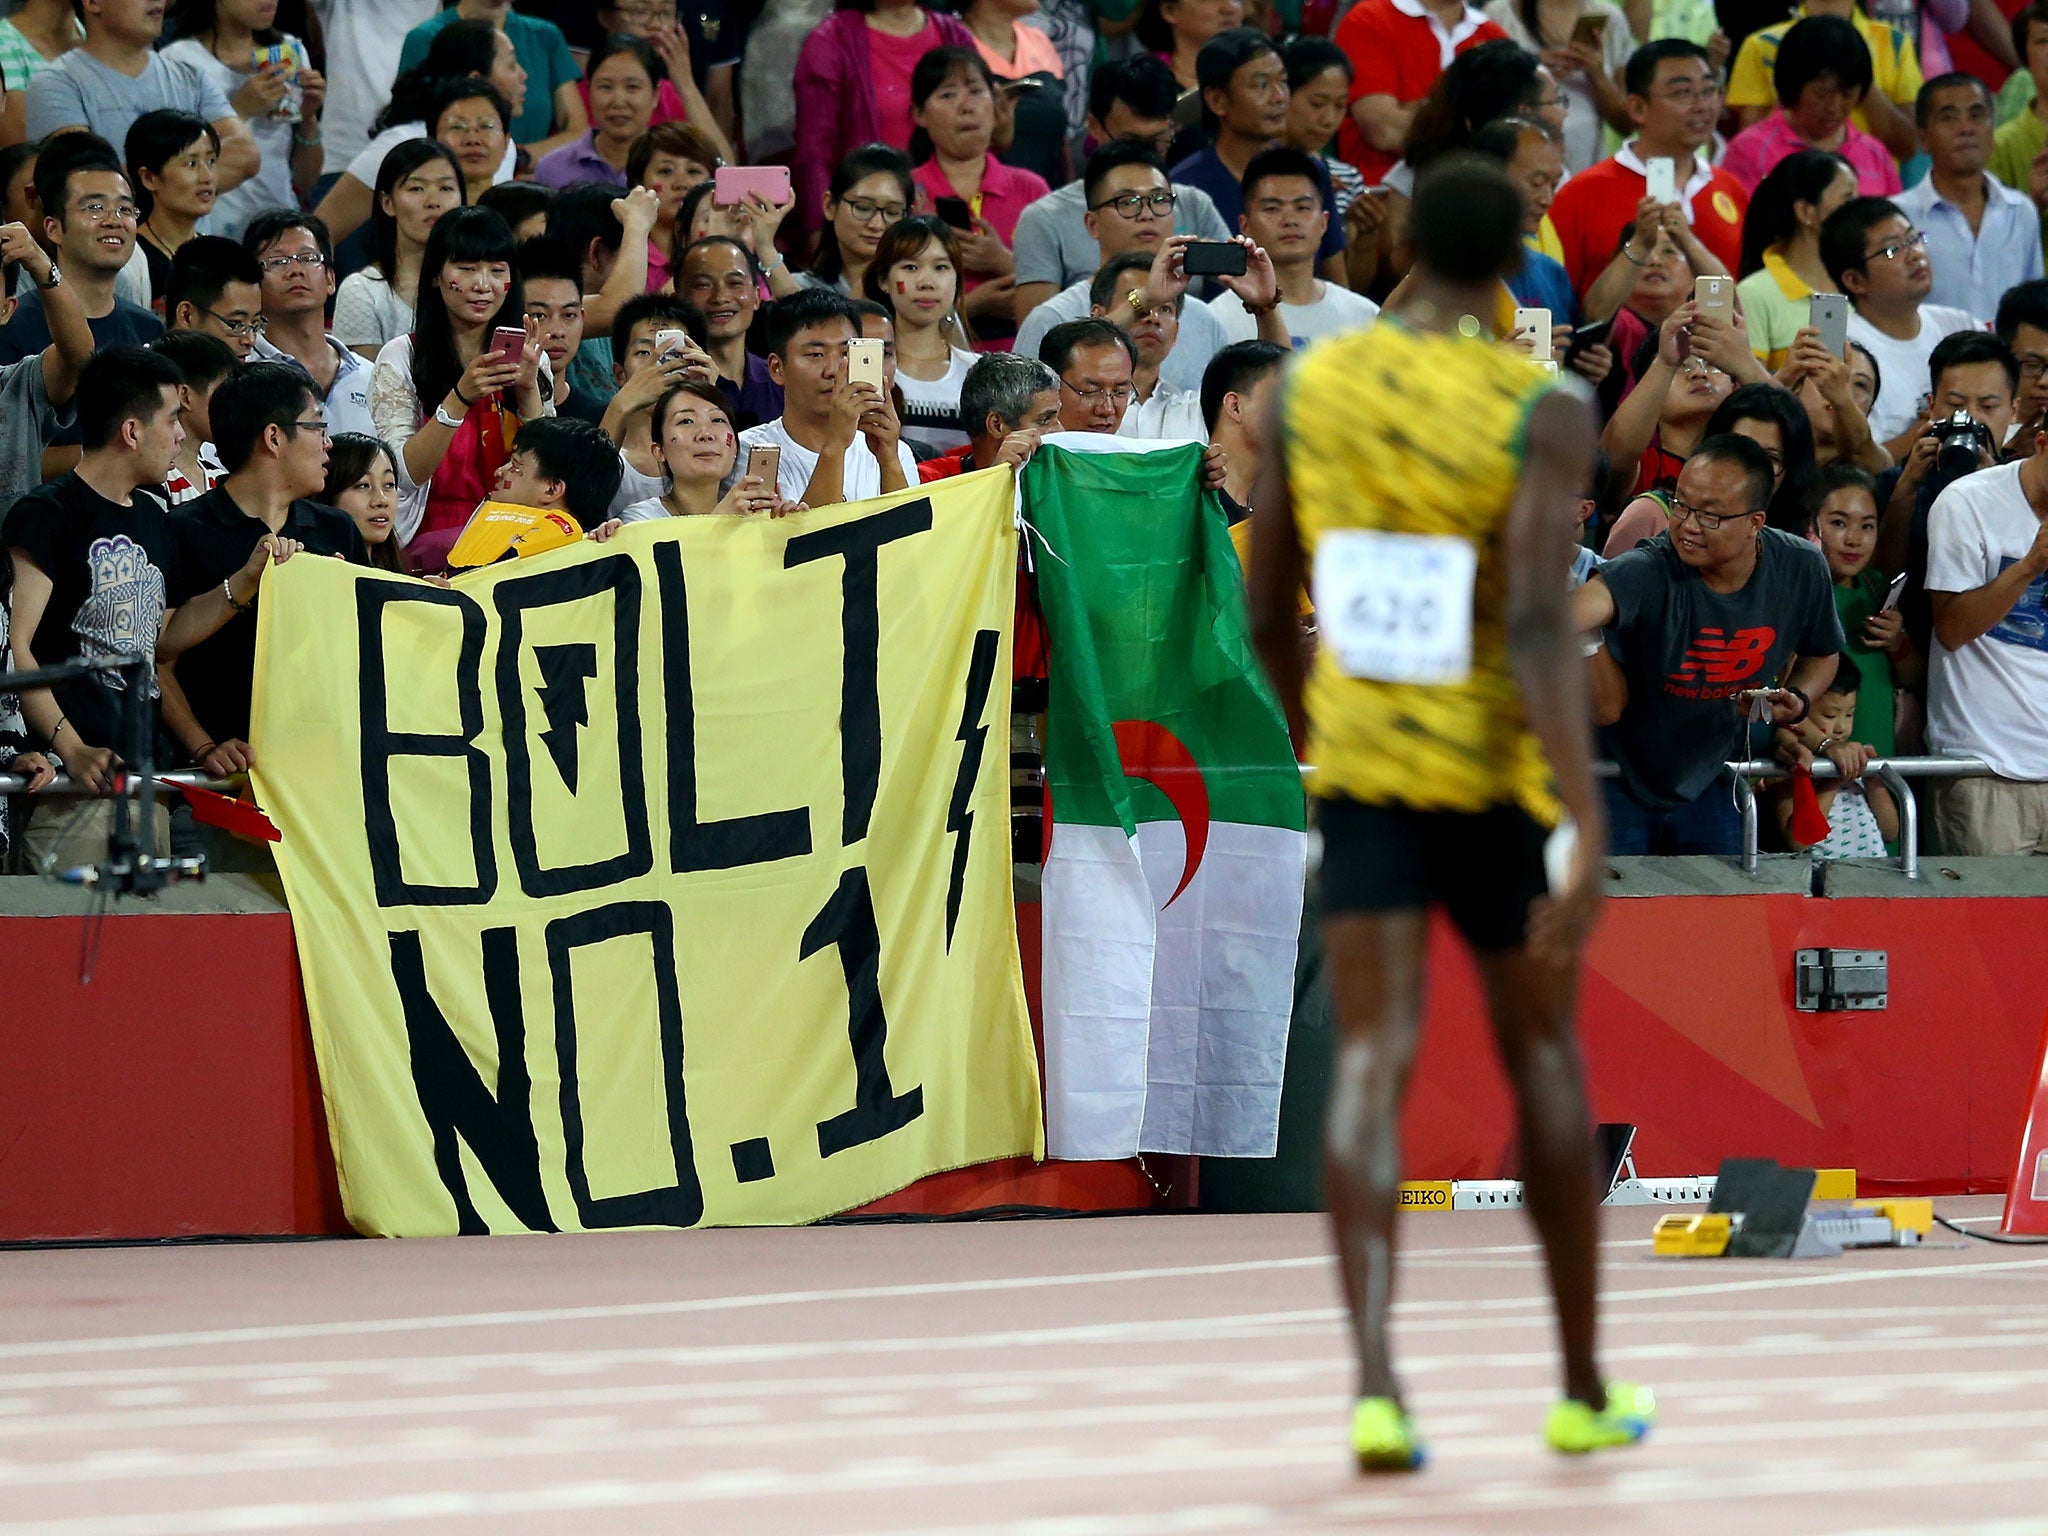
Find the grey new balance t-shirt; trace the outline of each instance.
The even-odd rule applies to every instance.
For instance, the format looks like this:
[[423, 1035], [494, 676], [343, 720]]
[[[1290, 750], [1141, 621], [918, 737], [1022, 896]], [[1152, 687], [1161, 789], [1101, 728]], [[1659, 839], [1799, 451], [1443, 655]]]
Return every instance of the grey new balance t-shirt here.
[[1747, 734], [1742, 711], [1731, 701], [1736, 693], [1776, 685], [1795, 658], [1838, 654], [1845, 645], [1828, 569], [1818, 547], [1775, 529], [1763, 529], [1757, 567], [1743, 589], [1717, 594], [1680, 558], [1667, 532], [1605, 563], [1597, 573], [1614, 597], [1617, 659], [1628, 681], [1628, 703], [1618, 723], [1602, 731], [1602, 744], [1632, 799], [1649, 808], [1664, 809], [1698, 798], [1730, 758], [1746, 756]]

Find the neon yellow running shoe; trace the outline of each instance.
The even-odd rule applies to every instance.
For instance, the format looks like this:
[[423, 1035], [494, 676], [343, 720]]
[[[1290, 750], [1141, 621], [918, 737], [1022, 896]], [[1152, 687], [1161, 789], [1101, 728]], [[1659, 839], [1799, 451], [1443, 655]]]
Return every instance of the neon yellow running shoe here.
[[1395, 1399], [1388, 1397], [1361, 1398], [1355, 1406], [1351, 1432], [1351, 1444], [1361, 1473], [1415, 1471], [1425, 1463], [1426, 1453], [1410, 1418]]
[[1598, 1413], [1576, 1399], [1561, 1400], [1550, 1409], [1544, 1428], [1545, 1439], [1551, 1448], [1564, 1454], [1583, 1455], [1596, 1450], [1632, 1444], [1644, 1439], [1655, 1421], [1656, 1407], [1654, 1395], [1647, 1387], [1619, 1382], [1606, 1384], [1607, 1407]]

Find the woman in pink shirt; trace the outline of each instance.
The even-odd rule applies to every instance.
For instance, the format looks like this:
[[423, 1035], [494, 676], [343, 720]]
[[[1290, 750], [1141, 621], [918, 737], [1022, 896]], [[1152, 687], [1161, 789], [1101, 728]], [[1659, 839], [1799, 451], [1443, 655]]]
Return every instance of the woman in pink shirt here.
[[935, 46], [973, 47], [972, 33], [953, 15], [926, 11], [913, 0], [837, 0], [838, 8], [812, 31], [799, 54], [793, 83], [796, 140], [794, 162], [797, 209], [805, 234], [815, 233], [825, 219], [824, 200], [833, 170], [855, 147], [877, 141], [907, 150], [912, 129], [910, 78], [918, 59]]
[[967, 223], [958, 221], [959, 208], [952, 209], [963, 269], [965, 296], [960, 307], [965, 318], [990, 330], [1011, 334], [1015, 263], [1010, 244], [1023, 208], [1050, 191], [1045, 181], [1033, 173], [1005, 165], [990, 152], [996, 119], [995, 80], [976, 49], [945, 47], [926, 53], [913, 72], [911, 89], [916, 135], [911, 153], [921, 161], [913, 175], [924, 200], [946, 217], [941, 199], [956, 199], [966, 205]]
[[1771, 115], [1739, 133], [1730, 142], [1721, 167], [1750, 191], [1781, 161], [1798, 150], [1810, 148], [1840, 155], [1855, 169], [1860, 195], [1893, 196], [1903, 190], [1897, 166], [1880, 140], [1854, 126], [1851, 115], [1872, 86], [1873, 74], [1868, 48], [1850, 23], [1835, 16], [1812, 16], [1795, 23], [1784, 35], [1774, 64], [1774, 86], [1780, 105]]

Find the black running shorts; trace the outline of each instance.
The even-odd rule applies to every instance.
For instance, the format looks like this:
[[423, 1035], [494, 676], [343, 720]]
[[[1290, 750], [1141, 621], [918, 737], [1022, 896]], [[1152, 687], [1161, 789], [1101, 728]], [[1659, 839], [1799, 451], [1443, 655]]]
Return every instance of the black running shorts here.
[[1525, 941], [1529, 904], [1548, 889], [1544, 852], [1549, 831], [1519, 806], [1499, 806], [1479, 813], [1431, 811], [1363, 804], [1338, 795], [1313, 799], [1314, 821], [1322, 836], [1320, 887], [1325, 915], [1403, 910], [1441, 904], [1458, 930], [1477, 951], [1495, 951], [1519, 947]]

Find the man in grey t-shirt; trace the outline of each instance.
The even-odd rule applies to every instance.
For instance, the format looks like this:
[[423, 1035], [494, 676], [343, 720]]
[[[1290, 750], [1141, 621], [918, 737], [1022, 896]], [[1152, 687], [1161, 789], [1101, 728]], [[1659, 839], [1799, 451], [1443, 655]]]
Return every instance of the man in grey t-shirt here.
[[32, 142], [60, 132], [82, 130], [97, 134], [121, 153], [130, 126], [147, 111], [166, 109], [194, 114], [212, 125], [221, 140], [216, 182], [220, 193], [236, 188], [260, 167], [260, 154], [249, 130], [221, 90], [189, 65], [154, 52], [162, 29], [162, 9], [146, 0], [101, 0], [85, 14], [86, 40], [39, 73], [26, 92], [26, 130]]
[[[1611, 849], [1616, 854], [1684, 853], [1733, 854], [1740, 850], [1740, 824], [1723, 764], [1748, 755], [1748, 708], [1760, 694], [1775, 724], [1795, 724], [1832, 676], [1844, 643], [1828, 569], [1817, 547], [1764, 525], [1775, 475], [1765, 450], [1744, 436], [1724, 434], [1709, 439], [1687, 460], [1677, 482], [1670, 531], [1608, 562], [1572, 593], [1572, 623], [1582, 631], [1611, 628], [1629, 693], [1621, 717], [1601, 734], [1603, 748], [1620, 772], [1606, 787]], [[1865, 759], [1843, 750], [1837, 766], [1859, 773]]]

